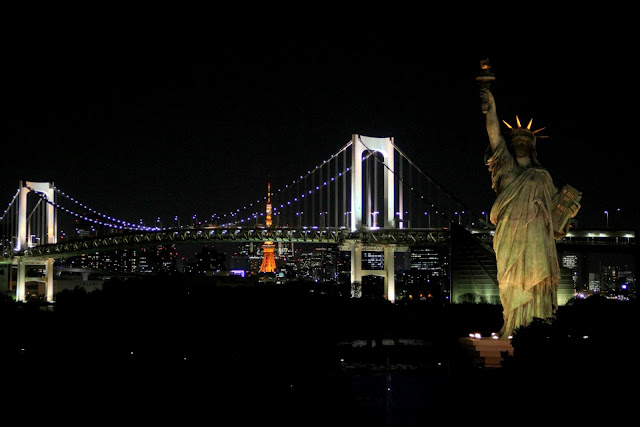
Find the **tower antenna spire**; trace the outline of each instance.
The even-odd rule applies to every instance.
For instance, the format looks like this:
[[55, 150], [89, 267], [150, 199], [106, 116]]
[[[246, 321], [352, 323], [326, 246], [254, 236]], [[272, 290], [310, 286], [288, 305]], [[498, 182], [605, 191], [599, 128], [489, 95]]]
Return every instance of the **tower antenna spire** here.
[[268, 183], [267, 200], [266, 209], [266, 213], [265, 226], [269, 229], [272, 225], [272, 207], [270, 195], [271, 195], [270, 190], [270, 179], [269, 177]]

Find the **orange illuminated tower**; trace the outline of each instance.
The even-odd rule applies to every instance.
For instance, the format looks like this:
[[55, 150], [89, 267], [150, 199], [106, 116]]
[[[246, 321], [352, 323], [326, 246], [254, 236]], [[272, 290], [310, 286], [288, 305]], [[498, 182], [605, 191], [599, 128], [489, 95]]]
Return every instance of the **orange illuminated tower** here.
[[[265, 241], [262, 246], [263, 252], [263, 257], [260, 269], [259, 270], [260, 273], [267, 273], [274, 272], [276, 268], [275, 257], [274, 258], [275, 247], [274, 242], [270, 241]], [[270, 182], [268, 182], [268, 188], [266, 209], [266, 213], [265, 226], [269, 229], [272, 225], [272, 207], [270, 197]]]

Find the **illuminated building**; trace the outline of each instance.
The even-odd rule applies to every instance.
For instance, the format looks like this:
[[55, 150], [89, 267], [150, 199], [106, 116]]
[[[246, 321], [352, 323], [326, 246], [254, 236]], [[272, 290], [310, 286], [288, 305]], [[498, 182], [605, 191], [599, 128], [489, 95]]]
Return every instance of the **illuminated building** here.
[[[261, 273], [270, 273], [275, 272], [276, 267], [275, 256], [274, 257], [275, 247], [274, 242], [270, 241], [265, 241], [262, 246], [263, 252], [263, 256], [261, 265], [259, 271]], [[266, 228], [270, 228], [272, 225], [272, 208], [270, 196], [270, 182], [268, 182], [268, 188], [266, 210], [266, 215], [265, 224]]]

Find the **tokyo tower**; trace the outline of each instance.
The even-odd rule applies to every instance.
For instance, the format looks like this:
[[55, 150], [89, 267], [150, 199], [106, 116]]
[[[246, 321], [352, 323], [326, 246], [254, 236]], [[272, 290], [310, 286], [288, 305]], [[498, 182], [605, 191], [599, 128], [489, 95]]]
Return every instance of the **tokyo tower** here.
[[[262, 246], [263, 252], [263, 257], [260, 269], [259, 270], [260, 273], [268, 273], [275, 272], [276, 267], [275, 256], [274, 258], [275, 247], [274, 242], [270, 241], [265, 241]], [[268, 185], [265, 226], [269, 229], [272, 225], [272, 208], [270, 196], [270, 182], [269, 180]]]

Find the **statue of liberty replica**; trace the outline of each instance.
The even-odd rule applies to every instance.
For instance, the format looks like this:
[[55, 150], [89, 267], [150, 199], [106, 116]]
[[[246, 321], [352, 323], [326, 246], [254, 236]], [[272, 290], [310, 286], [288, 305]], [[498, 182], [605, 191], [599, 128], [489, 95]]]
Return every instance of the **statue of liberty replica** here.
[[526, 127], [522, 127], [517, 116], [515, 127], [506, 123], [510, 140], [508, 144], [501, 132], [494, 96], [489, 89], [489, 84], [494, 78], [487, 59], [480, 63], [482, 72], [477, 78], [481, 84], [482, 110], [486, 118], [486, 127], [490, 143], [485, 155], [485, 162], [491, 174], [492, 187], [497, 196], [490, 213], [491, 223], [495, 225], [493, 245], [496, 256], [499, 293], [503, 311], [503, 326], [499, 333], [500, 339], [509, 339], [517, 328], [524, 327], [531, 323], [534, 318], [548, 319], [554, 317], [557, 309], [557, 292], [560, 274], [556, 244], [556, 239], [562, 239], [568, 230], [569, 218], [575, 217], [579, 209], [581, 193], [568, 185], [559, 190], [554, 184], [549, 172], [540, 165], [537, 158], [536, 145], [539, 130], [531, 131], [532, 118]]

